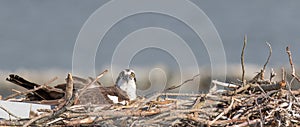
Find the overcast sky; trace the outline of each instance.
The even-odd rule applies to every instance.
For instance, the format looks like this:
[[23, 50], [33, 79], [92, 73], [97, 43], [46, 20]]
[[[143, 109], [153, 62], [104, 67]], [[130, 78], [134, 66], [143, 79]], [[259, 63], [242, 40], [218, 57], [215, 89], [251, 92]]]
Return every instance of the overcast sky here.
[[[0, 58], [1, 62], [0, 67], [1, 70], [14, 70], [22, 68], [31, 69], [46, 69], [51, 68], [72, 69], [72, 57], [74, 45], [79, 32], [86, 21], [93, 12], [107, 2], [107, 0], [27, 0], [18, 1], [0, 0]], [[248, 42], [246, 54], [246, 62], [250, 64], [263, 64], [268, 54], [268, 49], [264, 42], [267, 41], [271, 43], [273, 50], [273, 55], [270, 62], [272, 66], [288, 65], [288, 60], [285, 51], [285, 47], [289, 44], [294, 55], [294, 59], [295, 63], [300, 63], [300, 5], [300, 1], [294, 0], [285, 1], [273, 0], [253, 0], [249, 1], [233, 0], [220, 1], [218, 0], [192, 0], [197, 6], [203, 10], [215, 26], [223, 42], [228, 63], [239, 63], [243, 37], [246, 33], [248, 36]], [[189, 46], [191, 46], [201, 67], [210, 63], [206, 48], [191, 30], [174, 18], [163, 17], [159, 14], [148, 14], [136, 15], [125, 19], [112, 28], [107, 34], [97, 52], [96, 65], [98, 67], [106, 66], [109, 62], [112, 53], [116, 46], [117, 41], [120, 41], [128, 34], [139, 28], [147, 26], [161, 27], [174, 31], [183, 38], [188, 40]], [[154, 64], [172, 64], [177, 65], [176, 61], [167, 53], [159, 49], [147, 49], [137, 54], [132, 61], [133, 64], [150, 66]], [[188, 15], [193, 15], [190, 11]], [[108, 18], [111, 13], [107, 13]], [[102, 26], [97, 26], [100, 30]], [[130, 50], [130, 45], [127, 49]]]

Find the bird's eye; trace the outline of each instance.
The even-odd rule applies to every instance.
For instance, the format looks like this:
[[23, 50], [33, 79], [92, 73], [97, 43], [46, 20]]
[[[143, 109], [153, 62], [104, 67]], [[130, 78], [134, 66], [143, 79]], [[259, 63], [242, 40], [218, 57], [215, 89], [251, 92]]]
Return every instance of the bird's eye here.
[[135, 75], [132, 71], [130, 75], [133, 77], [135, 77]]

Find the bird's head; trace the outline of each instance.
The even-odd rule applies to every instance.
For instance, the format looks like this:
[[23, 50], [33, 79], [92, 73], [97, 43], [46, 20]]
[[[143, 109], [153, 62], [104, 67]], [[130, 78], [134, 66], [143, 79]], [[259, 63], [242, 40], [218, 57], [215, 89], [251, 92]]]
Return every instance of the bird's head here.
[[127, 82], [128, 84], [129, 81], [133, 81], [136, 82], [135, 72], [133, 70], [129, 69], [126, 69], [122, 71], [119, 73], [119, 76], [117, 80], [117, 85], [119, 80], [123, 80]]

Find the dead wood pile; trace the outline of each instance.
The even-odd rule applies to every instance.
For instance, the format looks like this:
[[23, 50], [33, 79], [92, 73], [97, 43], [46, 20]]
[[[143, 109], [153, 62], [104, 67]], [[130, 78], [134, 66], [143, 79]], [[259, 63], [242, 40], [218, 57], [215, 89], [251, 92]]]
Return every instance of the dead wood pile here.
[[[37, 87], [31, 87], [28, 91], [18, 92], [5, 99], [11, 99], [21, 95], [25, 95], [35, 103], [39, 103], [56, 105], [56, 108], [52, 110], [40, 110], [43, 114], [36, 115], [29, 119], [4, 120], [0, 120], [0, 125], [11, 126], [86, 126], [90, 125], [113, 126], [300, 126], [300, 89], [291, 89], [290, 85], [295, 79], [298, 83], [300, 81], [295, 71], [291, 52], [287, 46], [286, 50], [292, 70], [291, 75], [293, 79], [289, 81], [286, 80], [285, 71], [286, 70], [282, 69], [281, 81], [272, 81], [276, 74], [271, 70], [270, 76], [267, 80], [264, 75], [266, 67], [272, 52], [270, 44], [269, 46], [270, 50], [270, 54], [265, 64], [261, 70], [252, 80], [246, 81], [244, 77], [245, 70], [244, 65], [244, 54], [242, 53], [241, 59], [243, 74], [242, 81], [235, 83], [227, 83], [214, 80], [211, 83], [214, 85], [208, 93], [202, 94], [167, 93], [166, 90], [174, 89], [184, 85], [184, 83], [170, 88], [146, 98], [140, 98], [134, 102], [126, 106], [120, 105], [93, 105], [89, 104], [83, 105], [75, 105], [78, 93], [73, 90], [74, 84], [71, 73], [68, 76], [64, 91], [57, 88], [48, 86], [51, 81]], [[10, 81], [16, 84], [20, 83], [19, 80], [14, 80], [16, 76], [11, 76]], [[95, 83], [104, 73], [91, 81]], [[225, 89], [216, 89], [216, 86], [223, 86]], [[90, 83], [89, 83], [81, 89], [85, 89]], [[243, 45], [246, 46], [246, 37]], [[24, 102], [29, 100], [20, 100]], [[30, 81], [26, 83], [32, 84]]]

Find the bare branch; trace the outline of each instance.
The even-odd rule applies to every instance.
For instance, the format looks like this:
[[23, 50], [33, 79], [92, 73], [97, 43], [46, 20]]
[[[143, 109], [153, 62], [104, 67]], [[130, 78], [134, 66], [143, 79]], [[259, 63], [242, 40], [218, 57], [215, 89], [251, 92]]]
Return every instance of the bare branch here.
[[29, 120], [28, 122], [23, 125], [23, 127], [28, 127], [29, 126], [38, 120], [52, 115], [52, 113], [43, 113], [43, 114], [33, 118], [34, 119]]
[[231, 88], [237, 88], [240, 87], [234, 84], [222, 82], [216, 80], [212, 80], [212, 84], [213, 82], [214, 84], [226, 87]]
[[73, 83], [73, 79], [71, 74], [69, 73], [67, 77], [66, 92], [65, 90], [66, 95], [65, 93], [65, 99], [68, 100], [72, 97], [73, 91], [73, 85], [74, 87]]
[[108, 72], [108, 70], [106, 70], [104, 71], [97, 76], [93, 81], [88, 84], [79, 92], [78, 97], [78, 98], [85, 92], [87, 88], [96, 82], [98, 81], [96, 80], [98, 80], [102, 77], [103, 77], [104, 74]]
[[270, 44], [271, 43], [266, 42], [267, 46], [268, 44], [269, 50], [269, 55], [266, 62], [265, 63], [263, 67], [263, 70], [265, 70], [268, 63], [271, 57], [272, 53], [272, 48]]
[[241, 59], [242, 73], [242, 85], [244, 86], [246, 84], [245, 77], [245, 70], [244, 57], [244, 53], [247, 42], [247, 35], [245, 35], [244, 38], [242, 51], [241, 55]]
[[269, 50], [269, 55], [265, 63], [261, 72], [262, 73], [261, 76], [261, 80], [264, 80], [264, 74], [267, 64], [268, 64], [272, 54], [272, 48], [270, 44], [271, 43], [266, 42], [267, 46], [268, 44]]
[[288, 54], [289, 58], [289, 62], [291, 66], [292, 71], [291, 75], [299, 82], [300, 82], [300, 79], [297, 75], [295, 71], [295, 69], [292, 58], [292, 54], [288, 46], [286, 48], [286, 53]]
[[273, 79], [276, 75], [276, 74], [273, 68], [271, 68], [270, 75], [270, 79], [269, 77], [270, 82], [271, 84]]
[[196, 77], [200, 76], [200, 74], [196, 74], [198, 75], [193, 76], [193, 78], [185, 80], [185, 81], [180, 84], [176, 86], [172, 86], [164, 90], [165, 91], [172, 90], [180, 87], [188, 82], [189, 82], [193, 81]]

